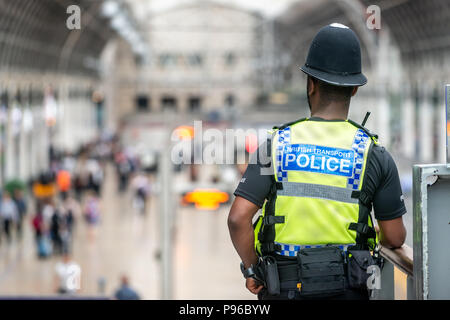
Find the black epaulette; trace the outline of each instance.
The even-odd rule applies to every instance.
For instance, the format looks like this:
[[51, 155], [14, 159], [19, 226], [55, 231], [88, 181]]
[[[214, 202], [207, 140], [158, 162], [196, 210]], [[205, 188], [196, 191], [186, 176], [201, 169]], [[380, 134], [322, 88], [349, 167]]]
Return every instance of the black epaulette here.
[[362, 130], [371, 138], [376, 138], [374, 139], [378, 140], [378, 134], [373, 134], [375, 133], [369, 132], [371, 131], [360, 124], [357, 123], [352, 120], [348, 119], [347, 121], [358, 128]]

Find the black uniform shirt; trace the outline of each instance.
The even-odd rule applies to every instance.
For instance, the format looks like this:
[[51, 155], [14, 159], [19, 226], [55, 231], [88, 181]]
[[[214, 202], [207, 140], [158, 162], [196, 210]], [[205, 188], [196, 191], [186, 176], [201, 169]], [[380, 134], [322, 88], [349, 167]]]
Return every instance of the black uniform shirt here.
[[[366, 186], [373, 195], [373, 206], [376, 220], [391, 220], [399, 217], [406, 213], [397, 167], [392, 157], [382, 146], [374, 145], [371, 156], [366, 165], [366, 171], [363, 183], [367, 184]], [[233, 195], [242, 197], [260, 207], [268, 197], [271, 187], [274, 182], [273, 176], [261, 174], [261, 167], [267, 167], [266, 161], [259, 159], [259, 150], [252, 155], [258, 160], [250, 163], [248, 167]], [[270, 141], [261, 145], [260, 148], [268, 148], [270, 150]], [[260, 154], [271, 154], [269, 152]]]

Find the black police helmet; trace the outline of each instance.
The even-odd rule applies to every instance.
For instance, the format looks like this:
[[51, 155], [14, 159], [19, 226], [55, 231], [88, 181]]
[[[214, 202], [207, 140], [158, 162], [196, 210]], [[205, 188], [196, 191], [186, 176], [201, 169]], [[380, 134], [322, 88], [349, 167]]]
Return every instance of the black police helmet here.
[[341, 24], [333, 23], [322, 28], [313, 39], [310, 47], [305, 65], [300, 68], [302, 71], [311, 76], [327, 83], [338, 86], [361, 86], [367, 83], [367, 78], [361, 73], [361, 52], [360, 43], [355, 33], [349, 28]]

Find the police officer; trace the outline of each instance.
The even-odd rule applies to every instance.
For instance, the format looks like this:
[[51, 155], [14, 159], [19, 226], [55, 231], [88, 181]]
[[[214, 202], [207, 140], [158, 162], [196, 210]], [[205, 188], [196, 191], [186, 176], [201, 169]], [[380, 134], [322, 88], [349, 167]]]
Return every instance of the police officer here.
[[[377, 136], [362, 126], [348, 119], [350, 100], [367, 81], [361, 70], [361, 53], [359, 40], [351, 28], [335, 23], [322, 28], [313, 40], [305, 64], [300, 68], [307, 76], [307, 94], [311, 117], [286, 124], [272, 130], [270, 139], [260, 147], [255, 164], [250, 164], [235, 192], [236, 197], [229, 214], [228, 223], [231, 239], [242, 261], [241, 270], [245, 277], [247, 289], [262, 299], [306, 299], [317, 298], [340, 299], [369, 299], [365, 275], [368, 265], [375, 262], [376, 242], [391, 248], [401, 247], [407, 234], [401, 216], [406, 213], [397, 168], [391, 156], [377, 141]], [[268, 266], [276, 264], [277, 273], [267, 274]], [[252, 225], [253, 218], [261, 207], [262, 216]], [[372, 222], [371, 215], [372, 207], [379, 227]]]

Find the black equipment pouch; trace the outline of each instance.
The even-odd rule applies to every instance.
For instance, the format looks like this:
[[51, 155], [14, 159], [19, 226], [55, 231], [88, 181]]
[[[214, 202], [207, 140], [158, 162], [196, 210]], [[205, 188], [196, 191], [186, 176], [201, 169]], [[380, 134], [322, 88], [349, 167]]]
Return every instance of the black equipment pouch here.
[[360, 250], [349, 248], [347, 252], [347, 274], [349, 287], [355, 289], [367, 289], [367, 281], [370, 275], [367, 271], [369, 266], [376, 264], [369, 250]]
[[297, 286], [301, 296], [331, 296], [341, 294], [346, 290], [346, 282], [344, 266], [345, 264], [343, 251], [339, 247], [327, 246], [319, 248], [306, 248], [299, 251], [297, 255], [298, 269], [298, 273], [299, 282]]
[[280, 295], [280, 281], [278, 271], [277, 263], [276, 259], [272, 256], [266, 256], [262, 258], [264, 273], [264, 277], [267, 290], [270, 295], [274, 295], [276, 296]]

